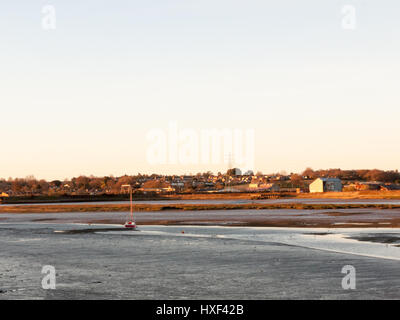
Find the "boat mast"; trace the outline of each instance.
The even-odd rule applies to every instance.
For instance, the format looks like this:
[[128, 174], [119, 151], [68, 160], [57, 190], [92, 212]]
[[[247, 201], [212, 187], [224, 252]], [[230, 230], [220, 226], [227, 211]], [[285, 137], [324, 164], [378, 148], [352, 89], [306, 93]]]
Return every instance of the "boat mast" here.
[[130, 185], [130, 205], [131, 217], [131, 221], [134, 221], [133, 214], [133, 209], [132, 194], [132, 188]]
[[134, 221], [133, 212], [133, 199], [132, 190], [132, 186], [128, 184], [124, 185], [121, 186], [122, 191], [123, 189], [127, 188], [130, 194], [130, 213], [131, 221]]

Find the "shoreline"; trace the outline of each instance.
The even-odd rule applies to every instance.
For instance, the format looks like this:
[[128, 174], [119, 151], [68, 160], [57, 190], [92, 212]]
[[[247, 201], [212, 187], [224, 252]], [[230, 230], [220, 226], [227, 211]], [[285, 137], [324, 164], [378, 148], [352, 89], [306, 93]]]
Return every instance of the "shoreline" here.
[[[261, 192], [238, 192], [234, 193], [230, 192], [218, 193], [201, 193], [179, 194], [133, 194], [133, 201], [152, 201], [203, 200], [239, 200], [276, 199], [340, 199], [344, 200], [349, 199], [353, 200], [360, 199], [364, 200], [371, 199], [375, 199], [400, 200], [400, 191], [352, 191], [348, 192], [336, 192], [314, 193], [293, 193], [279, 192], [275, 193]], [[102, 202], [125, 201], [129, 201], [129, 195], [115, 194], [117, 195], [84, 195], [78, 196], [74, 195], [54, 196], [19, 196], [0, 199], [0, 208], [2, 203], [7, 205], [14, 204], [35, 204], [81, 202]]]
[[[255, 203], [233, 204], [176, 204], [133, 204], [134, 211], [167, 211], [171, 210], [178, 211], [193, 211], [216, 210], [264, 210], [273, 209], [286, 210], [290, 209], [299, 210], [329, 210], [352, 209], [376, 209], [383, 210], [400, 209], [400, 204], [375, 204], [371, 203], [357, 204], [352, 203], [344, 204], [318, 204], [296, 203]], [[82, 205], [76, 204], [71, 205], [67, 204], [61, 205], [14, 205], [0, 206], [0, 213], [51, 213], [74, 212], [124, 212], [130, 210], [130, 204], [86, 204]]]

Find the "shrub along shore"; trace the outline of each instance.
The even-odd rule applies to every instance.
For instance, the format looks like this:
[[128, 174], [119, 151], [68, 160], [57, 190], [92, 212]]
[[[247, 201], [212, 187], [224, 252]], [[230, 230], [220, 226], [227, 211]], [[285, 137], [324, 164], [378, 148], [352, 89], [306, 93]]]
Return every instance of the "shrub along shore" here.
[[[227, 200], [244, 199], [248, 200], [253, 199], [284, 198], [288, 199], [292, 198], [311, 199], [384, 199], [400, 200], [400, 190], [392, 191], [368, 191], [335, 192], [317, 193], [288, 193], [284, 192], [278, 193], [244, 192], [240, 192], [234, 193], [230, 192], [206, 193], [190, 193], [158, 194], [154, 193], [142, 194], [133, 194], [133, 201], [182, 200]], [[0, 198], [0, 208], [2, 203], [7, 204], [36, 204], [43, 203], [44, 206], [49, 203], [90, 202], [94, 203], [99, 202], [129, 201], [129, 194], [102, 194], [100, 195], [73, 195], [51, 196], [20, 196]]]

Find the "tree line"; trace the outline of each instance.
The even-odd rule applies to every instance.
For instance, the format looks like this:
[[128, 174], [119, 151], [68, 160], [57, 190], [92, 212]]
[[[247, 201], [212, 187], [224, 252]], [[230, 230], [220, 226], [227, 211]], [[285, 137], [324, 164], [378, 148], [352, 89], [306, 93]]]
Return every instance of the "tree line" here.
[[[87, 176], [81, 176], [70, 179], [47, 181], [43, 179], [38, 180], [33, 176], [29, 176], [25, 178], [18, 178], [0, 179], [0, 193], [10, 193], [13, 195], [52, 195], [69, 194], [73, 195], [92, 194], [116, 194], [120, 193], [122, 185], [129, 184], [138, 189], [144, 186], [149, 186], [156, 185], [154, 181], [172, 182], [179, 180], [179, 176], [164, 176], [155, 174], [149, 175], [143, 175], [139, 174], [130, 176], [126, 175], [120, 177], [108, 176], [101, 177]], [[293, 186], [306, 186], [310, 181], [320, 177], [334, 177], [339, 178], [344, 181], [358, 181], [369, 182], [376, 181], [386, 183], [400, 183], [400, 172], [391, 170], [387, 171], [377, 169], [367, 170], [357, 170], [325, 169], [315, 170], [308, 168], [301, 173], [287, 175], [287, 180]], [[199, 173], [191, 176], [190, 180], [185, 180], [185, 188], [189, 191], [196, 191], [192, 182], [197, 182], [199, 186], [203, 182], [215, 177], [210, 171], [203, 173]], [[219, 179], [214, 179], [216, 189], [223, 188], [224, 183], [222, 179], [226, 175], [230, 175], [233, 173], [228, 171], [225, 175], [220, 173], [216, 176]], [[262, 177], [266, 181], [273, 181], [275, 176], [282, 176], [282, 173], [265, 175], [261, 172], [257, 172], [256, 177]]]

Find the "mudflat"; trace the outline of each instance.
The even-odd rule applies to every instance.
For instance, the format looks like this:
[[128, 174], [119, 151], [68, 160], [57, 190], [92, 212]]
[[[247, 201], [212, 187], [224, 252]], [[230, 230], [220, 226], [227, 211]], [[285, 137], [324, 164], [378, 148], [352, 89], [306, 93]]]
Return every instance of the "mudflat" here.
[[[399, 249], [391, 239], [391, 244], [376, 242], [378, 238], [387, 238], [386, 232], [378, 229], [341, 229], [279, 228], [220, 227], [198, 226], [140, 226], [138, 231], [126, 231], [119, 226], [83, 225], [60, 223], [0, 223], [0, 299], [316, 299], [400, 299]], [[44, 290], [40, 284], [44, 275], [40, 272], [45, 265], [53, 266], [56, 271], [56, 290]], [[352, 265], [356, 271], [356, 289], [346, 289], [342, 287], [344, 266]], [[400, 241], [400, 229], [392, 229], [389, 236]], [[351, 238], [363, 237], [362, 242]], [[364, 239], [368, 237], [372, 238], [369, 242]]]

